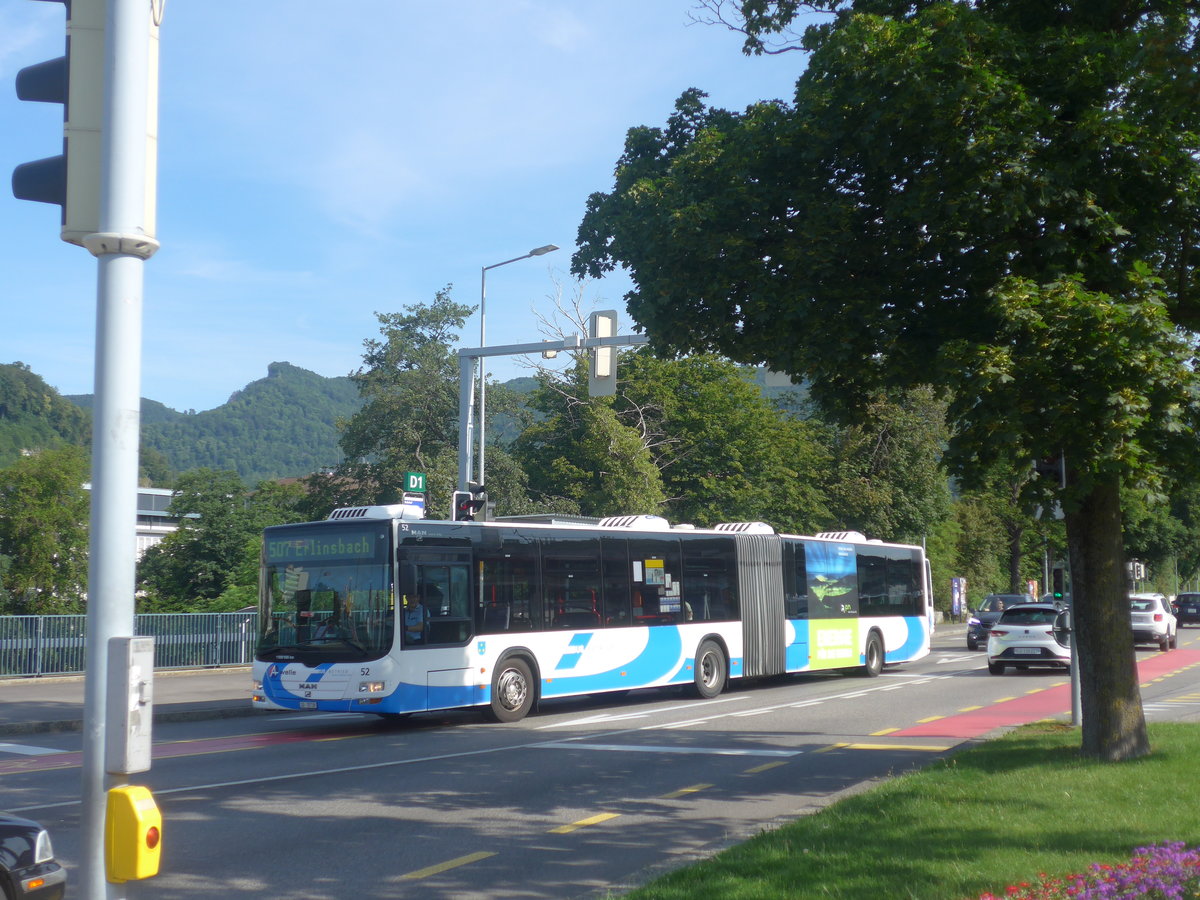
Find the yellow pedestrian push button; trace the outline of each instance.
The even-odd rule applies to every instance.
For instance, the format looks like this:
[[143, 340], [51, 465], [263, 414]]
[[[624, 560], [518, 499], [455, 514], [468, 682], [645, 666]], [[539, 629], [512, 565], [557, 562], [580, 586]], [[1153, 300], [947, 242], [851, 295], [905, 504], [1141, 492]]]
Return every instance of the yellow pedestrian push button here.
[[108, 790], [105, 841], [107, 878], [112, 884], [151, 877], [158, 873], [161, 853], [162, 816], [150, 791], [143, 786], [122, 786]]

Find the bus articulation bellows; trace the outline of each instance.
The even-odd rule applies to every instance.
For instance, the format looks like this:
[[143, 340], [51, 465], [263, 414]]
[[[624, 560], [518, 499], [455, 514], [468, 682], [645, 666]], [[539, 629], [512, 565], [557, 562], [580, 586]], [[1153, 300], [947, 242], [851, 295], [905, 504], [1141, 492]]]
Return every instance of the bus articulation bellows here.
[[257, 707], [396, 715], [478, 705], [498, 721], [519, 721], [542, 699], [681, 684], [702, 698], [716, 697], [732, 679], [831, 669], [854, 670], [873, 677], [887, 665], [927, 656], [934, 622], [928, 567], [921, 547], [870, 541], [852, 532], [807, 537], [779, 534], [763, 523], [729, 523], [709, 529], [675, 526], [656, 516], [622, 516], [590, 522], [577, 517], [518, 517], [485, 522], [424, 521], [418, 508], [397, 504], [336, 510], [326, 522], [271, 527], [265, 531], [260, 584], [260, 635], [254, 660], [254, 703]]

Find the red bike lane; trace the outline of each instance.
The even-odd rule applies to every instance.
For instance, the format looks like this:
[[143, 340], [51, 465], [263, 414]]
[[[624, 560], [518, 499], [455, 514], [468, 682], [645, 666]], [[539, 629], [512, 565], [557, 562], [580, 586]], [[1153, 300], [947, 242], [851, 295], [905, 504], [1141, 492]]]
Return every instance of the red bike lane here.
[[[966, 739], [979, 737], [998, 728], [1025, 724], [1071, 713], [1070, 683], [1032, 690], [1022, 695], [1003, 699], [976, 709], [970, 709], [890, 733], [886, 737], [947, 737]], [[1179, 649], [1157, 654], [1140, 659], [1137, 666], [1139, 682], [1143, 684], [1153, 680], [1178, 674], [1200, 663], [1200, 650]], [[1030, 679], [1009, 676], [1014, 687], [1023, 687], [1035, 684]]]

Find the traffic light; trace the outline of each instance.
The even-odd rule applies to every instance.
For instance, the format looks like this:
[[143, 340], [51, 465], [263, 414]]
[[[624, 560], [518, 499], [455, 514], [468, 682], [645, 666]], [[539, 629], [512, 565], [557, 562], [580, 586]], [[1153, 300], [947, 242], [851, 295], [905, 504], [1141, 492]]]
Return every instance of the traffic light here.
[[1058, 487], [1065, 488], [1066, 484], [1065, 461], [1065, 455], [1060, 452], [1057, 456], [1034, 459], [1034, 469], [1037, 475], [1052, 479]]
[[1052, 596], [1054, 600], [1063, 600], [1065, 597], [1064, 581], [1065, 573], [1062, 568], [1055, 568], [1052, 572]]
[[83, 237], [99, 231], [99, 202], [101, 167], [101, 134], [104, 111], [105, 34], [106, 6], [104, 0], [48, 0], [65, 4], [67, 15], [65, 56], [22, 68], [16, 75], [16, 92], [19, 99], [37, 102], [62, 103], [64, 108], [63, 154], [18, 165], [12, 174], [12, 189], [15, 198], [60, 205], [62, 209], [62, 239], [80, 245]]
[[[616, 347], [593, 347], [590, 355], [588, 395], [592, 397], [601, 396], [614, 396], [616, 392]], [[617, 313], [613, 310], [591, 312], [589, 319], [588, 338], [602, 338], [615, 336], [617, 332]]]
[[474, 483], [470, 483], [467, 491], [455, 491], [452, 500], [452, 520], [457, 521], [475, 521], [479, 511], [484, 509], [484, 514], [479, 517], [486, 520], [486, 512], [488, 503], [485, 486]]
[[[63, 3], [67, 11], [65, 56], [24, 67], [16, 75], [16, 95], [22, 100], [63, 104], [62, 154], [18, 165], [12, 173], [12, 191], [15, 198], [61, 206], [61, 239], [82, 246], [85, 238], [100, 231], [101, 162], [105, 116], [105, 59], [107, 0], [42, 0]], [[157, 134], [158, 14], [150, 15], [148, 43], [145, 180], [145, 204], [141, 233], [152, 239], [155, 233]]]

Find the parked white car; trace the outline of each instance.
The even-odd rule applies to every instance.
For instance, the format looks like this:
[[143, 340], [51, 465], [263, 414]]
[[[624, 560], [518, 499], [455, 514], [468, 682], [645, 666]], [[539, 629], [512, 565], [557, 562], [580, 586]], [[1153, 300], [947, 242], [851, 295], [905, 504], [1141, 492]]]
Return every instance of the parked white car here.
[[1134, 643], [1155, 643], [1164, 652], [1177, 646], [1177, 620], [1172, 611], [1171, 604], [1164, 595], [1156, 593], [1140, 593], [1130, 595], [1131, 621]]

